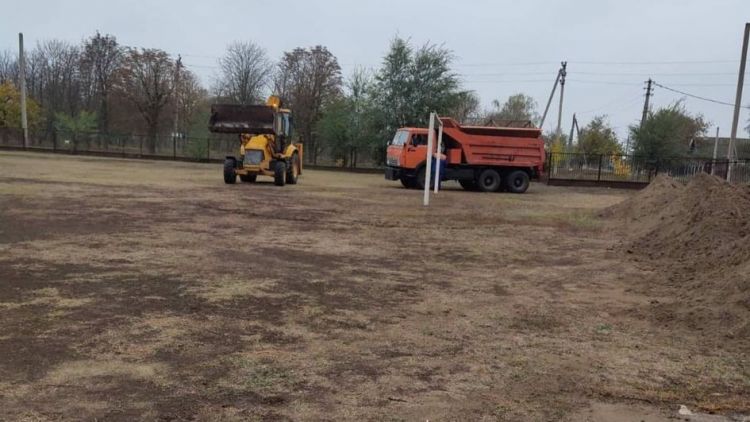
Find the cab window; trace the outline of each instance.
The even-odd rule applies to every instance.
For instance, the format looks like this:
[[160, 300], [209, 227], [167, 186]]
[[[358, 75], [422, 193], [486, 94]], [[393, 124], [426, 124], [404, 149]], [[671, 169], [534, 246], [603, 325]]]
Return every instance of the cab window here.
[[408, 132], [406, 131], [397, 131], [392, 141], [391, 140], [391, 145], [401, 146], [405, 144], [408, 139]]
[[425, 134], [415, 134], [412, 136], [412, 140], [411, 142], [413, 146], [427, 145], [427, 140], [428, 142], [427, 135]]
[[284, 124], [284, 128], [285, 128], [284, 132], [287, 137], [291, 137], [292, 135], [292, 120], [291, 116], [287, 113], [286, 112], [283, 116]]

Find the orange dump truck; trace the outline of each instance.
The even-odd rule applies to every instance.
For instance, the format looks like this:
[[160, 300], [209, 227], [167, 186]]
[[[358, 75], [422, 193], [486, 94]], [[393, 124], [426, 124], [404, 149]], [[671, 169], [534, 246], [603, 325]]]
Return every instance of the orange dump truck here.
[[[491, 192], [505, 190], [515, 193], [522, 193], [527, 190], [531, 179], [538, 178], [542, 175], [545, 157], [544, 144], [540, 128], [514, 128], [462, 126], [450, 118], [440, 118], [443, 128], [442, 153], [445, 158], [440, 167], [440, 180], [457, 180], [464, 189]], [[387, 164], [385, 177], [389, 180], [400, 180], [405, 188], [423, 188], [427, 163], [426, 156], [428, 128], [402, 128], [397, 131], [387, 150]], [[433, 156], [437, 155], [437, 132], [433, 148]]]

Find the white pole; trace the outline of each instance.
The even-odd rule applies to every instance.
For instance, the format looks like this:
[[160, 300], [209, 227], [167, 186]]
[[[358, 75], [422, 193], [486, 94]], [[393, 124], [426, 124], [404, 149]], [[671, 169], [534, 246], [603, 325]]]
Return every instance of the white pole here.
[[719, 132], [720, 128], [718, 127], [717, 126], [716, 133], [715, 142], [713, 152], [713, 157], [711, 169], [711, 175], [715, 175], [715, 170], [717, 155], [718, 150]]
[[23, 38], [23, 34], [19, 32], [19, 70], [20, 96], [21, 118], [21, 125], [22, 127], [24, 148], [29, 148], [28, 128], [27, 117], [26, 94], [27, 96], [26, 87], [26, 77], [25, 73], [26, 69]]
[[443, 126], [438, 117], [439, 128], [438, 129], [437, 152], [436, 167], [436, 171], [434, 181], [434, 193], [438, 193], [441, 179], [440, 177], [441, 171], [440, 167], [441, 163], [440, 156], [442, 148], [442, 144]]
[[431, 159], [434, 141], [434, 122], [435, 112], [431, 113], [429, 118], [428, 135], [428, 140], [426, 154], [426, 165], [425, 174], [424, 189], [423, 206], [429, 206], [429, 195], [431, 175]]

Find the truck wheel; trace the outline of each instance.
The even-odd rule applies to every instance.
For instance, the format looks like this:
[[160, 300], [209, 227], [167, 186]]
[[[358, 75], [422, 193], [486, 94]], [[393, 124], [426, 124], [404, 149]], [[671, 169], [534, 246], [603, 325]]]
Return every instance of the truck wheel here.
[[508, 175], [505, 180], [505, 184], [508, 191], [514, 193], [520, 194], [525, 192], [528, 188], [530, 183], [529, 179], [529, 175], [525, 171], [519, 170], [515, 170]]
[[251, 183], [252, 183], [256, 182], [257, 176], [256, 174], [247, 174], [245, 175], [240, 175], [239, 177], [242, 182]]
[[426, 176], [425, 174], [426, 170], [424, 166], [418, 170], [417, 175], [414, 181], [414, 188], [423, 189], [424, 189]]
[[224, 182], [227, 184], [235, 184], [237, 176], [235, 169], [235, 159], [231, 158], [226, 158], [224, 164]]
[[477, 182], [478, 187], [480, 191], [485, 192], [494, 192], [500, 189], [501, 183], [501, 179], [500, 175], [497, 170], [491, 169], [484, 169], [479, 175]]
[[286, 167], [286, 163], [283, 161], [276, 161], [274, 169], [274, 181], [275, 185], [280, 186], [285, 186]]
[[416, 188], [416, 181], [414, 178], [402, 177], [401, 176], [400, 181], [403, 187], [407, 189], [412, 189]]
[[290, 168], [287, 169], [286, 176], [286, 184], [296, 184], [298, 177], [299, 173], [299, 169], [298, 154], [294, 153], [292, 156]]
[[472, 179], [461, 179], [460, 178], [459, 183], [464, 190], [471, 191], [476, 191], [478, 190], [478, 186], [476, 181]]

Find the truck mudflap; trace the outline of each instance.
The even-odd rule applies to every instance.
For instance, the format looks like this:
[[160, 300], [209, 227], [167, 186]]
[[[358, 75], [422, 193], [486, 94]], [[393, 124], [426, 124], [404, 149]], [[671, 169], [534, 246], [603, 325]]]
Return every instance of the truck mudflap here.
[[385, 172], [385, 179], [388, 180], [398, 180], [400, 179], [402, 174], [402, 170], [400, 168], [392, 167], [386, 167]]

